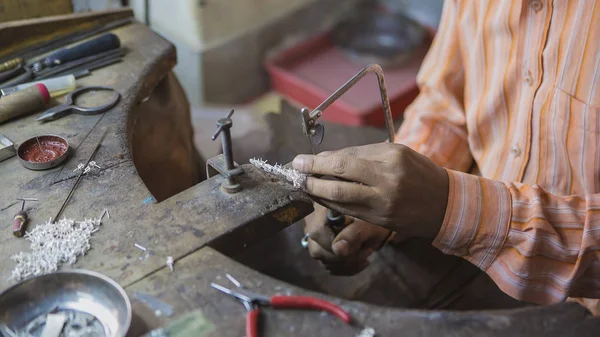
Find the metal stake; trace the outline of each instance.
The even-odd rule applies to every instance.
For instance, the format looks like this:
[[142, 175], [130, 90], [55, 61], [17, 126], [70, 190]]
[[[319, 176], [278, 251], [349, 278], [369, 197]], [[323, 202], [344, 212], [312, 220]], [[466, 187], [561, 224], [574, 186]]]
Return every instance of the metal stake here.
[[[230, 130], [232, 126], [232, 120], [231, 118], [234, 113], [233, 108], [229, 113], [226, 118], [219, 119], [216, 123], [218, 127], [212, 138], [213, 142], [221, 133], [222, 146], [225, 162], [227, 172], [235, 169], [233, 157], [233, 153], [231, 135]], [[235, 180], [233, 176], [230, 175], [225, 177], [225, 181], [221, 184], [224, 190], [230, 193], [234, 193], [240, 190], [240, 186]]]

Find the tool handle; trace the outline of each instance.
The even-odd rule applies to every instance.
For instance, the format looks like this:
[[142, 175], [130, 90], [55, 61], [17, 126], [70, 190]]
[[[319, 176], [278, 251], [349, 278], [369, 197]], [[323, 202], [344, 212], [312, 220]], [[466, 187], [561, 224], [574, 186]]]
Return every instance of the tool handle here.
[[328, 312], [338, 317], [348, 324], [351, 322], [351, 316], [340, 307], [330, 302], [321, 299], [303, 296], [283, 296], [277, 295], [270, 298], [270, 304], [276, 308], [287, 308], [310, 309], [320, 310]]
[[24, 72], [24, 67], [21, 65], [18, 66], [12, 69], [1, 72], [0, 73], [0, 83], [4, 82], [12, 78], [13, 78], [19, 74]]
[[41, 83], [46, 87], [50, 94], [51, 98], [57, 97], [75, 90], [76, 86], [75, 76], [72, 74], [63, 76], [55, 77], [33, 82], [24, 83], [13, 87], [5, 88], [0, 90], [4, 95], [9, 95], [15, 92], [20, 91], [37, 84]]
[[50, 97], [47, 88], [42, 84], [38, 84], [0, 99], [0, 123], [18, 117], [32, 113], [42, 109], [49, 101]]
[[327, 212], [327, 223], [337, 235], [346, 225], [346, 217], [342, 214], [338, 212], [328, 209]]
[[19, 57], [17, 57], [1, 63], [0, 64], [0, 71], [5, 71], [10, 70], [23, 64], [23, 58]]
[[24, 233], [27, 220], [27, 213], [23, 210], [19, 210], [15, 215], [13, 219], [13, 235], [17, 237], [22, 237]]
[[70, 48], [64, 48], [52, 54], [45, 59], [44, 62], [47, 66], [61, 64], [88, 56], [93, 55], [113, 49], [120, 48], [120, 40], [114, 33], [109, 33]]
[[258, 337], [258, 328], [259, 322], [260, 310], [259, 308], [255, 308], [252, 310], [247, 312], [246, 317], [246, 337]]
[[33, 76], [33, 73], [31, 69], [24, 67], [19, 67], [23, 72], [17, 76], [16, 73], [11, 79], [0, 84], [0, 88], [4, 88], [17, 85], [23, 83], [30, 81]]

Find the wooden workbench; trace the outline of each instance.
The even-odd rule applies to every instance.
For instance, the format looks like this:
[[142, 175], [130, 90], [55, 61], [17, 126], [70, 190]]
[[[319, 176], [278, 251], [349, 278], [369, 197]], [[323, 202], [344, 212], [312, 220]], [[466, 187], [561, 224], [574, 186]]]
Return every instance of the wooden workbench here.
[[[82, 268], [100, 272], [116, 280], [129, 292], [134, 303], [134, 321], [129, 335], [136, 336], [195, 310], [206, 319], [205, 336], [241, 336], [244, 332], [244, 306], [209, 287], [211, 281], [226, 283], [224, 276], [228, 271], [254, 290], [267, 294], [284, 293], [303, 294], [307, 291], [268, 277], [237, 263], [208, 245], [228, 239], [229, 250], [240, 250], [266, 233], [281, 229], [263, 225], [270, 217], [287, 226], [310, 212], [310, 203], [306, 195], [246, 165], [242, 186], [256, 198], [263, 198], [262, 203], [247, 197], [235, 199], [219, 191], [220, 176], [198, 184], [203, 169], [193, 148], [189, 115], [176, 113], [165, 106], [163, 113], [147, 113], [143, 104], [159, 93], [155, 89], [170, 80], [170, 71], [177, 61], [174, 46], [143, 25], [137, 23], [114, 30], [128, 50], [123, 62], [94, 72], [93, 76], [81, 79], [77, 85], [99, 84], [113, 86], [123, 95], [116, 107], [101, 115], [91, 116], [72, 115], [50, 123], [40, 124], [31, 116], [0, 125], [0, 132], [17, 144], [34, 135], [56, 134], [67, 138], [74, 152], [64, 165], [48, 171], [32, 171], [22, 168], [16, 158], [0, 162], [0, 209], [0, 223], [5, 224], [0, 234], [0, 290], [15, 283], [8, 278], [15, 264], [8, 258], [17, 252], [28, 251], [27, 241], [13, 237], [10, 227], [17, 205], [10, 206], [16, 197], [38, 197], [39, 202], [29, 203], [30, 226], [42, 223], [55, 215], [75, 180], [77, 165], [87, 160], [105, 129], [111, 128], [94, 160], [103, 168], [100, 172], [84, 177], [63, 215], [75, 219], [98, 217], [106, 207], [111, 215], [92, 238], [92, 249], [75, 264], [64, 268]], [[530, 308], [507, 312], [471, 313], [431, 312], [393, 309], [333, 299], [348, 310], [359, 324], [374, 327], [380, 336], [455, 336], [559, 336], [564, 335], [595, 336], [600, 328], [600, 322], [574, 303], [544, 308]], [[344, 325], [334, 317], [316, 312], [291, 310], [283, 311], [265, 310], [262, 320], [263, 333], [267, 336], [354, 336], [360, 328]], [[150, 294], [172, 306], [175, 312], [171, 316], [158, 315], [136, 300], [137, 291]], [[174, 256], [176, 269], [172, 272], [165, 265], [166, 256]], [[135, 242], [147, 248], [145, 253], [134, 247]], [[92, 103], [101, 98], [90, 96], [85, 102]]]

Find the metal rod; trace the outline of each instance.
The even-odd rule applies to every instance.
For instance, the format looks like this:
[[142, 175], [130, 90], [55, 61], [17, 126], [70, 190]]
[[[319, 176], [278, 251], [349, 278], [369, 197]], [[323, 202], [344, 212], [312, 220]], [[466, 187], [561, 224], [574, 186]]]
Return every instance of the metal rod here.
[[228, 273], [226, 273], [226, 277], [237, 287], [242, 288], [242, 286], [240, 282], [231, 275]]
[[39, 148], [41, 153], [42, 153], [44, 152], [39, 141], [39, 140], [37, 136], [35, 137]]
[[[57, 220], [64, 210], [74, 192], [80, 181], [83, 175], [84, 171], [85, 170], [81, 170], [74, 185], [71, 188], [69, 193], [58, 212], [56, 216], [52, 220], [51, 218], [51, 223], [53, 223]], [[94, 157], [98, 151], [107, 133], [109, 128], [107, 128], [102, 135], [95, 148], [85, 164], [84, 167], [87, 167], [89, 163]]]
[[386, 126], [388, 130], [389, 141], [393, 142], [395, 133], [393, 119], [386, 87], [382, 68], [377, 64], [371, 64], [363, 69], [349, 80], [311, 112], [309, 116], [312, 119], [318, 118], [322, 113], [325, 110], [350, 89], [366, 75], [370, 73], [375, 73], [377, 77], [385, 118]]
[[109, 59], [118, 58], [122, 57], [125, 53], [125, 48], [119, 48], [111, 50], [95, 55], [90, 56], [69, 62], [59, 66], [41, 71], [35, 75], [36, 80], [44, 79], [59, 75], [65, 73], [71, 69], [74, 73], [78, 67], [90, 66], [95, 64]]
[[226, 162], [226, 166], [227, 170], [231, 170], [234, 168], [233, 159], [232, 145], [231, 142], [232, 142], [231, 137], [230, 130], [229, 128], [225, 128], [221, 134], [222, 144], [224, 155]]

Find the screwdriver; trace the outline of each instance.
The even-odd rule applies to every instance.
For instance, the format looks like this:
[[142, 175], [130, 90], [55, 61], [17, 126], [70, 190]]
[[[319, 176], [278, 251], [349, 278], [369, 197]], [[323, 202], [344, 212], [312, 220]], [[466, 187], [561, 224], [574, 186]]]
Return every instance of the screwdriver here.
[[13, 219], [13, 235], [17, 237], [22, 237], [24, 234], [26, 226], [26, 223], [28, 219], [28, 214], [24, 209], [26, 201], [38, 201], [38, 199], [28, 198], [17, 198], [17, 200], [22, 200], [22, 206], [20, 210], [16, 213]]

